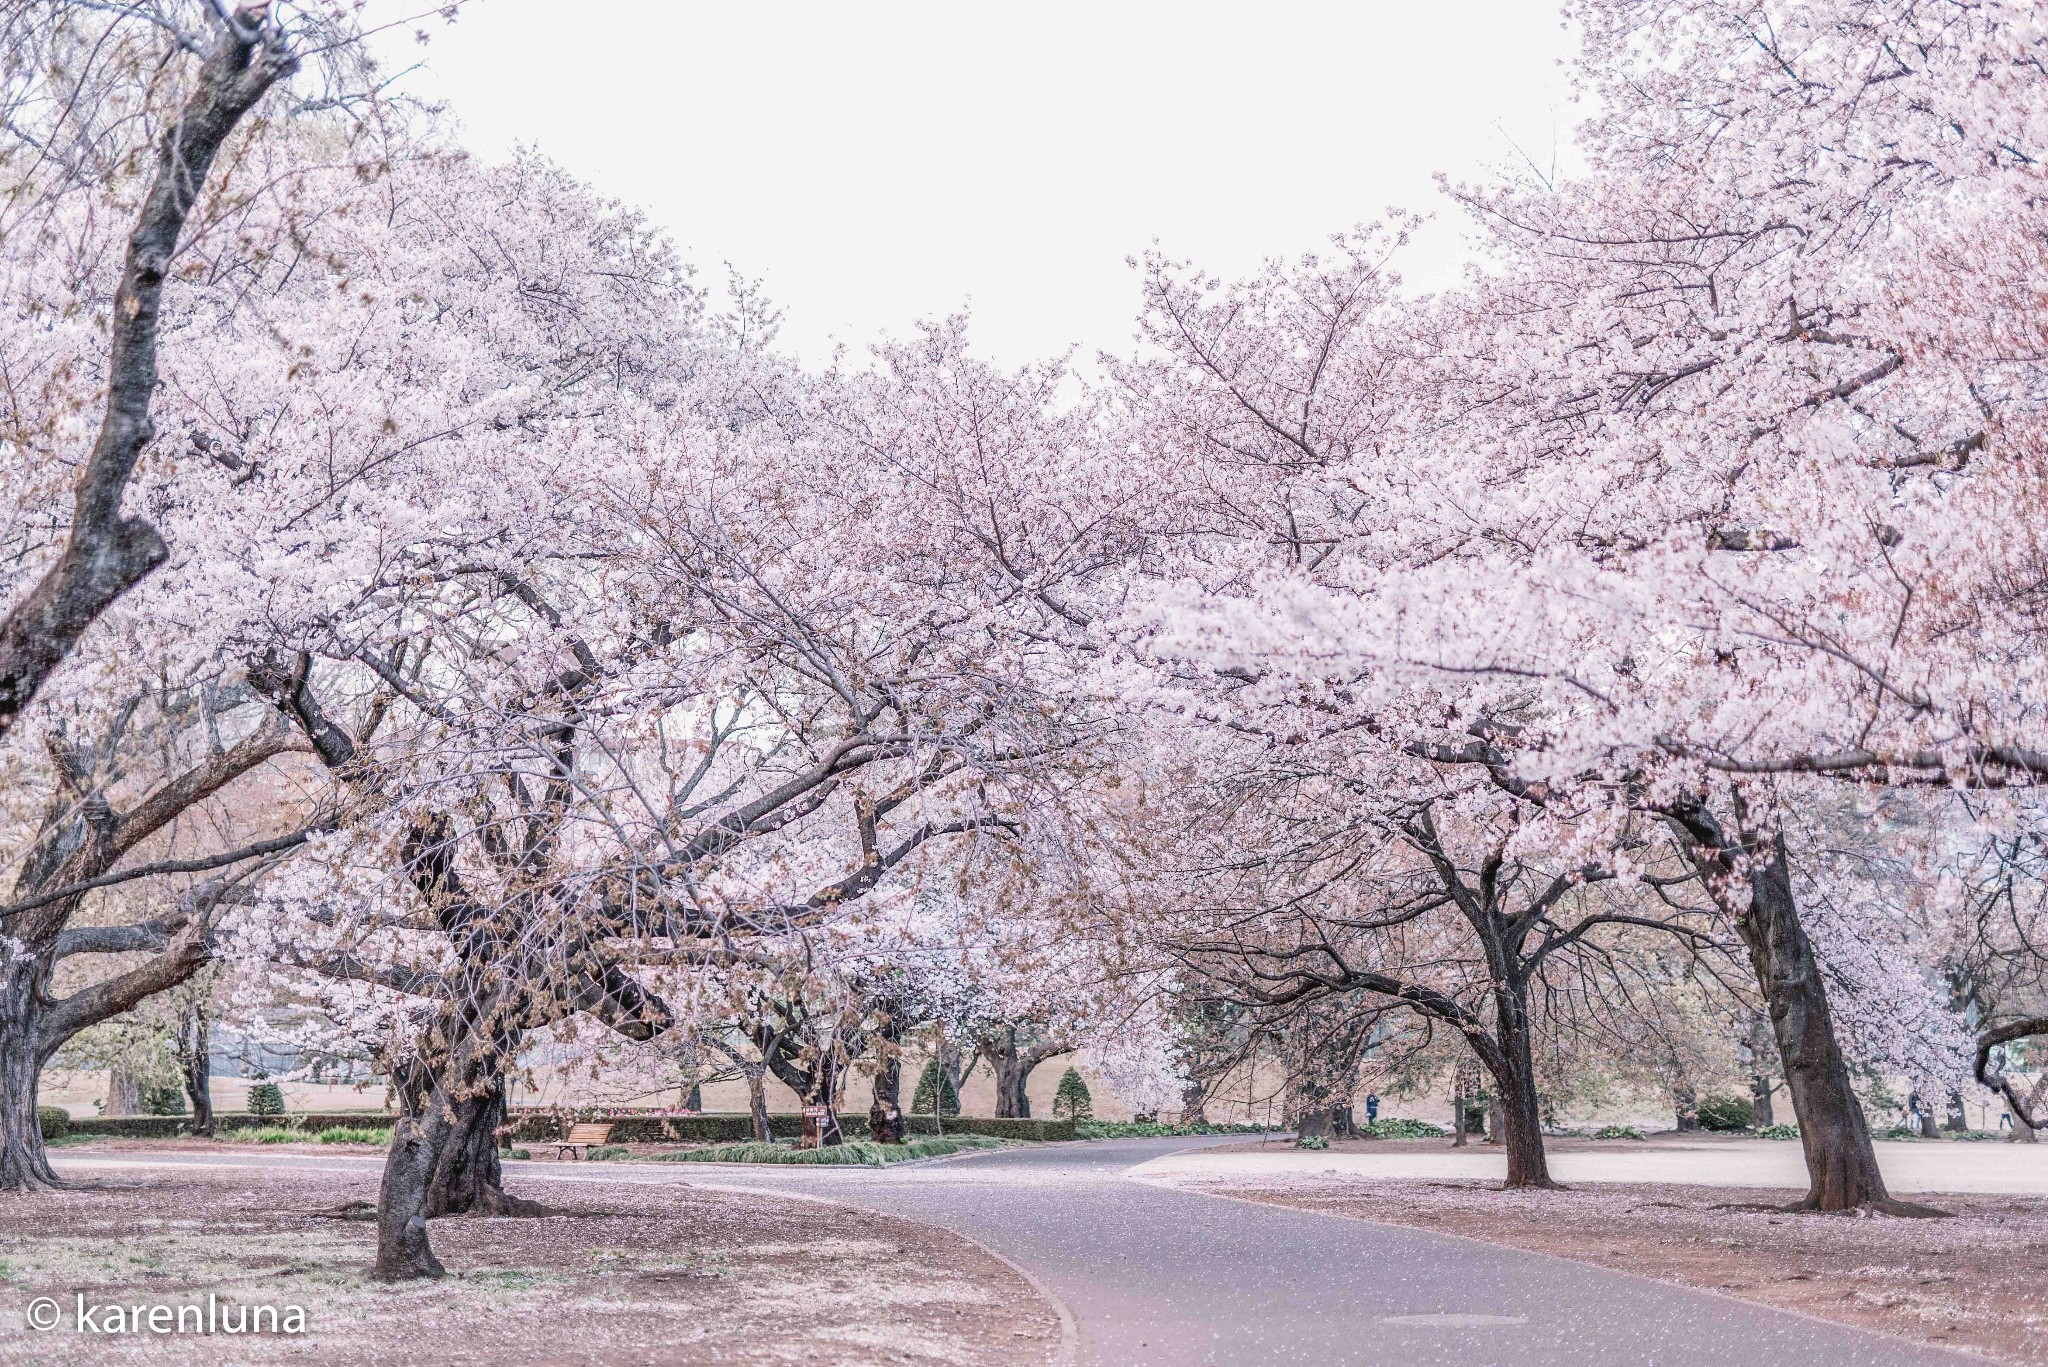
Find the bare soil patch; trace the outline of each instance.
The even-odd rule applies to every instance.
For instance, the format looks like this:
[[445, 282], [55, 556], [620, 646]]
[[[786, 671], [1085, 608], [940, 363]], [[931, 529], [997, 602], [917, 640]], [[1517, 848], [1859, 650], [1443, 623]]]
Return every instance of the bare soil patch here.
[[[439, 1282], [390, 1287], [369, 1280], [374, 1225], [346, 1215], [375, 1201], [375, 1175], [278, 1168], [233, 1171], [164, 1169], [83, 1178], [61, 1192], [0, 1201], [0, 1363], [494, 1364], [590, 1367], [657, 1362], [689, 1367], [736, 1363], [957, 1364], [1038, 1367], [1050, 1361], [1060, 1333], [1055, 1311], [1009, 1266], [956, 1236], [893, 1217], [817, 1202], [701, 1190], [678, 1183], [550, 1183], [535, 1192], [558, 1215], [530, 1220], [455, 1218], [433, 1222], [434, 1248], [452, 1275]], [[79, 1292], [92, 1304], [231, 1304], [305, 1307], [304, 1335], [79, 1334], [71, 1321]], [[47, 1294], [63, 1305], [63, 1327], [38, 1335], [24, 1325], [27, 1305]]]
[[2048, 1362], [2048, 1199], [2019, 1196], [1945, 1196], [1926, 1199], [1957, 1217], [1945, 1220], [1782, 1214], [1775, 1209], [1803, 1193], [1778, 1189], [1616, 1184], [1562, 1191], [1505, 1192], [1488, 1183], [1306, 1177], [1279, 1181], [1174, 1183], [1189, 1189], [1447, 1233], [1602, 1266], [2014, 1363]]

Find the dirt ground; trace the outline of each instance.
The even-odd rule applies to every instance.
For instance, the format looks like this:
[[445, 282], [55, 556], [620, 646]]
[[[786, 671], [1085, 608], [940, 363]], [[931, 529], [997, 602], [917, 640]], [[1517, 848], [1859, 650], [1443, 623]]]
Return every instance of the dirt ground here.
[[[1009, 1266], [954, 1236], [894, 1218], [815, 1202], [705, 1191], [672, 1184], [550, 1184], [544, 1196], [557, 1214], [528, 1220], [458, 1218], [433, 1222], [432, 1240], [449, 1278], [391, 1288], [368, 1279], [375, 1229], [361, 1214], [374, 1195], [375, 1175], [275, 1169], [122, 1172], [79, 1181], [62, 1192], [0, 1202], [0, 1363], [106, 1363], [533, 1364], [544, 1367], [655, 1363], [702, 1367], [739, 1363], [1042, 1365], [1050, 1361], [1060, 1333], [1054, 1310]], [[78, 1333], [74, 1297], [83, 1292], [89, 1304], [203, 1305], [210, 1292], [222, 1305], [304, 1307], [306, 1333], [253, 1336], [131, 1333]], [[54, 1296], [63, 1308], [60, 1328], [37, 1334], [25, 1322], [36, 1297]]]
[[1614, 1184], [1559, 1191], [1504, 1192], [1492, 1183], [1309, 1176], [1227, 1182], [1178, 1180], [1174, 1186], [1447, 1233], [1621, 1270], [2014, 1363], [2048, 1364], [2048, 1197], [1975, 1195], [1922, 1198], [1957, 1217], [1943, 1220], [1782, 1214], [1775, 1209], [1803, 1193], [1779, 1189]]

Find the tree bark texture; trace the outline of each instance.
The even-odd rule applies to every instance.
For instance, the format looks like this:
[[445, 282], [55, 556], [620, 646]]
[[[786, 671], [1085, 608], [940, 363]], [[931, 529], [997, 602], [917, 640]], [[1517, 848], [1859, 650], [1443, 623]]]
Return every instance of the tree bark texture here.
[[1797, 910], [1783, 836], [1774, 834], [1752, 862], [1750, 907], [1737, 924], [1767, 1004], [1809, 1172], [1809, 1192], [1796, 1208], [1824, 1212], [1874, 1208], [1914, 1214], [1925, 1209], [1892, 1199], [1877, 1162], [1866, 1120], [1835, 1033], [1821, 968]]
[[39, 981], [43, 966], [39, 960], [16, 960], [0, 965], [0, 1189], [26, 1192], [60, 1185], [51, 1168], [36, 1114], [39, 1074], [45, 1060], [39, 1048], [41, 1006]]
[[901, 1145], [905, 1138], [901, 1104], [901, 1053], [902, 1025], [900, 1012], [892, 1006], [885, 1010], [877, 1033], [878, 1054], [869, 1110], [869, 1135], [872, 1142]]

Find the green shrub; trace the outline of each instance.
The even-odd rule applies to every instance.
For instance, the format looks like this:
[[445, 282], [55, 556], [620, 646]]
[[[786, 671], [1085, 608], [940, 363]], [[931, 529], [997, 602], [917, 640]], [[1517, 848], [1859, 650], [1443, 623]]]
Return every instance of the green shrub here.
[[529, 1150], [522, 1148], [514, 1148], [504, 1151], [505, 1157], [515, 1160], [530, 1160], [531, 1154]]
[[881, 1166], [893, 1163], [969, 1151], [1006, 1148], [1006, 1141], [976, 1136], [937, 1138], [915, 1138], [902, 1145], [888, 1145], [864, 1141], [816, 1149], [797, 1149], [784, 1144], [755, 1142], [713, 1145], [697, 1149], [653, 1155], [659, 1161], [690, 1162]]
[[1076, 1068], [1068, 1067], [1061, 1076], [1052, 1106], [1052, 1116], [1057, 1119], [1064, 1112], [1067, 1118], [1077, 1121], [1092, 1119], [1092, 1096], [1086, 1082]]
[[42, 1138], [47, 1141], [64, 1138], [70, 1135], [72, 1128], [72, 1122], [68, 1111], [58, 1107], [36, 1107], [36, 1115]]
[[1306, 1150], [1326, 1150], [1330, 1147], [1328, 1138], [1320, 1136], [1302, 1136], [1295, 1141], [1295, 1147]]
[[1697, 1115], [1701, 1128], [1710, 1131], [1727, 1133], [1747, 1131], [1754, 1121], [1754, 1104], [1748, 1097], [1725, 1095], [1704, 1097], [1698, 1104]]
[[1801, 1137], [1799, 1127], [1794, 1124], [1775, 1124], [1758, 1130], [1757, 1136], [1764, 1139], [1775, 1140], [1797, 1140]]
[[1628, 1140], [1643, 1141], [1646, 1137], [1639, 1128], [1631, 1125], [1608, 1125], [1597, 1130], [1591, 1137], [1596, 1140]]
[[248, 1090], [248, 1113], [257, 1116], [282, 1116], [285, 1112], [285, 1101], [280, 1087], [275, 1082], [259, 1081]]
[[586, 1155], [588, 1161], [612, 1161], [628, 1158], [631, 1154], [627, 1147], [615, 1145], [606, 1145], [591, 1148]]
[[933, 1115], [939, 1092], [943, 1085], [943, 1103], [937, 1108], [945, 1116], [958, 1116], [961, 1108], [957, 1090], [951, 1079], [945, 1075], [936, 1061], [928, 1061], [921, 1073], [913, 1095], [911, 1113], [927, 1116]]
[[325, 1144], [384, 1144], [388, 1142], [391, 1132], [387, 1129], [354, 1128], [346, 1127], [331, 1127], [320, 1130], [316, 1137], [319, 1142]]
[[145, 1084], [141, 1090], [140, 1105], [142, 1114], [152, 1116], [181, 1116], [187, 1113], [187, 1100], [181, 1082], [171, 1081], [167, 1082], [152, 1082]]
[[1441, 1138], [1447, 1135], [1447, 1129], [1424, 1121], [1405, 1118], [1385, 1117], [1359, 1127], [1360, 1136], [1372, 1138], [1391, 1139]]
[[1951, 1137], [1956, 1140], [1966, 1142], [1980, 1142], [1995, 1141], [1999, 1139], [2000, 1135], [1993, 1131], [1970, 1130], [1950, 1132]]
[[1155, 1121], [1112, 1121], [1086, 1120], [1074, 1124], [1074, 1138], [1087, 1140], [1130, 1138], [1177, 1137], [1233, 1134], [1256, 1134], [1265, 1132], [1262, 1126], [1246, 1123], [1214, 1124], [1203, 1122], [1188, 1125], [1162, 1124]]
[[1916, 1126], [1905, 1125], [1894, 1125], [1887, 1130], [1884, 1136], [1887, 1140], [1907, 1142], [1919, 1141], [1923, 1137]]

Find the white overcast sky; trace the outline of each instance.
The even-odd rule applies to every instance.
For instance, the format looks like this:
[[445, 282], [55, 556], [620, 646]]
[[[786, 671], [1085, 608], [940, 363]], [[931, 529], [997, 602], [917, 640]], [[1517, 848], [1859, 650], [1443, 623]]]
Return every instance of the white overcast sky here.
[[786, 311], [784, 338], [808, 361], [822, 361], [834, 339], [855, 346], [968, 306], [978, 347], [1008, 363], [1063, 349], [1128, 351], [1137, 292], [1126, 259], [1153, 243], [1226, 276], [1305, 250], [1394, 203], [1439, 214], [1405, 268], [1418, 285], [1449, 280], [1465, 252], [1463, 231], [1433, 188], [1432, 172], [1483, 179], [1526, 153], [1546, 164], [1577, 118], [1557, 62], [1568, 46], [1552, 0], [1164, 3], [1160, 0], [717, 3], [688, 0], [473, 0], [453, 27], [434, 26], [430, 46], [393, 50], [430, 68], [406, 84], [450, 103], [473, 150], [493, 158], [525, 142], [666, 226], [712, 286], [727, 262], [761, 279]]

